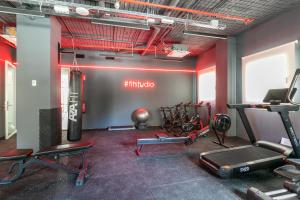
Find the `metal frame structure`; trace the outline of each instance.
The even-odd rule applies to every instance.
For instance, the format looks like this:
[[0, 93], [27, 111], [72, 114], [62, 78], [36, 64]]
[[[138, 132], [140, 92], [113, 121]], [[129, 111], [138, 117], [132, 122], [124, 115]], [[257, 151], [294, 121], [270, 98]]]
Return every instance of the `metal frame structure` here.
[[[54, 0], [50, 0], [43, 2], [39, 0], [23, 0], [20, 2], [39, 6], [49, 6], [53, 7], [55, 5], [59, 5], [73, 7], [81, 7], [98, 12], [115, 14], [119, 14], [127, 16], [129, 15], [134, 17], [135, 16], [139, 19], [147, 19], [149, 18], [161, 20], [165, 19], [168, 20], [176, 22], [174, 23], [187, 24], [207, 24], [207, 22], [205, 22], [189, 19], [173, 17], [149, 13], [145, 13], [133, 11], [125, 10], [110, 8], [99, 6], [94, 6], [85, 4], [81, 4], [72, 2], [73, 3], [67, 2]], [[43, 13], [45, 14], [57, 16], [67, 16], [65, 15], [47, 11], [46, 9], [42, 9]], [[7, 13], [11, 13], [11, 8], [2, 6], [2, 12], [6, 14], [6, 7], [7, 9]], [[24, 9], [18, 9], [18, 13], [22, 15], [22, 10], [28, 15], [32, 12], [27, 11], [29, 10]], [[82, 16], [76, 15], [72, 17], [74, 17], [86, 19], [96, 19], [92, 17], [84, 17]], [[18, 3], [21, 1], [17, 0], [7, 0], [5, 1]], [[34, 16], [37, 15], [38, 11], [33, 10], [32, 13]], [[223, 29], [223, 25], [220, 25], [221, 29]]]
[[[291, 155], [292, 150], [288, 148], [281, 145], [265, 141], [257, 141], [257, 143], [248, 119], [244, 111], [247, 108], [251, 108], [268, 110], [270, 112], [277, 112], [280, 116], [283, 122], [284, 126], [289, 138], [291, 141], [295, 156], [298, 157], [300, 152], [300, 147], [299, 142], [295, 133], [289, 117], [289, 111], [299, 111], [299, 106], [289, 104], [275, 105], [260, 105], [241, 104], [239, 105], [228, 105], [229, 108], [235, 108], [238, 112], [241, 118], [244, 125], [249, 138], [252, 145], [250, 145], [232, 148], [213, 151], [205, 152], [200, 154], [200, 162], [205, 166], [222, 178], [227, 178], [237, 174], [241, 174], [253, 171], [264, 168], [273, 167], [283, 164], [285, 159]], [[265, 151], [278, 152], [271, 156], [259, 158], [254, 160], [250, 159], [246, 162], [246, 161], [239, 162], [237, 160], [235, 164], [225, 164], [227, 165], [219, 164], [215, 159], [219, 156], [223, 159], [225, 154], [228, 156], [232, 154], [237, 155], [241, 155], [242, 161], [245, 156], [249, 156], [249, 152], [255, 152], [256, 148], [258, 152], [265, 149]], [[243, 151], [248, 147], [249, 151]], [[243, 155], [243, 153], [247, 153], [247, 155]], [[262, 148], [261, 150], [257, 148]]]
[[[31, 149], [24, 149], [14, 150], [3, 155], [0, 155], [0, 162], [11, 161], [15, 161], [10, 167], [8, 171], [9, 176], [4, 178], [0, 179], [0, 185], [5, 185], [13, 183], [21, 177], [25, 171], [25, 169], [33, 165], [39, 165], [59, 170], [63, 170], [69, 173], [77, 175], [75, 183], [76, 186], [82, 186], [87, 178], [88, 176], [88, 162], [86, 158], [86, 151], [90, 149], [94, 145], [88, 142], [86, 143], [65, 145], [54, 146], [55, 150], [53, 150], [53, 147], [33, 154]], [[60, 163], [59, 160], [60, 157], [65, 157], [74, 156], [78, 154], [81, 158], [81, 161], [79, 167], [73, 167]], [[12, 172], [17, 171], [14, 173]]]
[[[224, 0], [201, 1], [185, 1], [175, 0], [167, 1], [157, 0], [151, 1], [151, 3], [139, 0], [134, 1], [130, 0], [131, 3], [123, 2], [119, 0], [121, 6], [115, 9], [114, 4], [116, 0], [95, 1], [91, 0], [82, 1], [78, 0], [49, 0], [45, 1], [35, 0], [4, 0], [0, 2], [1, 9], [0, 24], [6, 26], [15, 26], [16, 19], [14, 15], [4, 13], [14, 13], [32, 16], [32, 18], [42, 16], [57, 16], [62, 26], [63, 37], [62, 38], [62, 48], [73, 48], [73, 39], [75, 44], [75, 49], [85, 49], [90, 50], [120, 52], [125, 54], [136, 52], [143, 55], [148, 54], [164, 56], [168, 55], [173, 44], [183, 44], [188, 46], [189, 57], [197, 56], [213, 46], [217, 39], [183, 35], [183, 31], [196, 31], [199, 33], [207, 33], [220, 36], [228, 36], [235, 35], [267, 19], [295, 6], [300, 5], [296, 0], [292, 0], [288, 2], [276, 2], [272, 1], [268, 2], [254, 1], [249, 0], [233, 2]], [[112, 26], [98, 25], [92, 24], [90, 20], [96, 20], [98, 19], [109, 21], [114, 20], [113, 25], [127, 26], [123, 21], [140, 21], [142, 26], [145, 21], [151, 27], [149, 31]], [[89, 10], [89, 15], [85, 17], [75, 12], [78, 7]], [[69, 9], [66, 15], [54, 10], [54, 6], [65, 6], [65, 9]], [[255, 19], [251, 24], [245, 24], [248, 18]], [[121, 42], [124, 38], [128, 38], [130, 41]], [[152, 29], [159, 29], [158, 33]], [[135, 5], [136, 2], [143, 5]], [[257, 10], [263, 11], [265, 12], [257, 12]]]
[[136, 142], [137, 148], [135, 151], [137, 156], [140, 156], [142, 151], [143, 145], [148, 145], [167, 144], [174, 144], [178, 143], [191, 144], [195, 142], [200, 138], [208, 134], [210, 130], [210, 128], [211, 127], [207, 126], [202, 129], [198, 131], [194, 131], [187, 136], [185, 137], [169, 137], [167, 134], [163, 133], [157, 133], [155, 138], [145, 138], [137, 139], [137, 144]]

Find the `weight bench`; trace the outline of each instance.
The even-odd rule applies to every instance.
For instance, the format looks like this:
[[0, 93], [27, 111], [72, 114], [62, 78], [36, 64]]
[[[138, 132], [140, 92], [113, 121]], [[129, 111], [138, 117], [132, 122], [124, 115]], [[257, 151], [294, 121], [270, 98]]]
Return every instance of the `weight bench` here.
[[[66, 144], [54, 146], [42, 150], [35, 153], [34, 154], [32, 149], [16, 149], [0, 154], [0, 162], [13, 161], [13, 164], [10, 166], [7, 177], [0, 179], [0, 185], [4, 185], [13, 183], [20, 178], [23, 174], [26, 168], [34, 164], [40, 165], [55, 169], [60, 169], [64, 170], [69, 173], [77, 175], [75, 185], [78, 186], [82, 186], [88, 176], [88, 162], [85, 155], [86, 151], [90, 149], [94, 144], [90, 142], [78, 142], [76, 143]], [[81, 155], [81, 162], [79, 167], [74, 167], [63, 164], [59, 162], [59, 157], [65, 157], [72, 156], [75, 155]], [[13, 174], [14, 170], [16, 172]]]

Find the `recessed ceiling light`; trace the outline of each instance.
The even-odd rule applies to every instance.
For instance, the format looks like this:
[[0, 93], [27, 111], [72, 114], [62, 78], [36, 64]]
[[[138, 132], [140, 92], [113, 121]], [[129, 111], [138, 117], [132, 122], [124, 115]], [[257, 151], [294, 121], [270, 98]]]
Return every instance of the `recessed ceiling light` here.
[[203, 37], [213, 38], [220, 39], [227, 39], [227, 36], [225, 35], [219, 35], [215, 34], [205, 33], [194, 31], [184, 30], [183, 34], [184, 33], [186, 35], [198, 36]]
[[147, 18], [147, 22], [151, 24], [155, 23], [155, 19], [151, 18]]
[[167, 19], [163, 18], [162, 20], [161, 18], [161, 23], [163, 24], [167, 24], [171, 25], [175, 23], [175, 21], [171, 19]]
[[113, 26], [129, 28], [134, 29], [146, 30], [150, 30], [150, 28], [146, 22], [147, 21], [135, 20], [131, 20], [125, 19], [127, 20], [122, 20], [119, 18], [115, 18], [107, 19], [101, 18], [103, 19], [94, 19], [90, 22], [93, 24], [97, 24]]
[[89, 10], [83, 7], [77, 7], [76, 9], [76, 13], [82, 16], [88, 16], [89, 14]]
[[67, 6], [58, 5], [54, 5], [54, 9], [53, 7], [55, 13], [69, 15], [69, 7]]

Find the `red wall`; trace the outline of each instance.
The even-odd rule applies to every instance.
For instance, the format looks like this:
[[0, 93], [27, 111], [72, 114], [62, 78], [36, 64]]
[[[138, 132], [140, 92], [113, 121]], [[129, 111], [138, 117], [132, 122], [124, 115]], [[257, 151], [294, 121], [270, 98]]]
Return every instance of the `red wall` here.
[[1, 59], [0, 61], [3, 62], [3, 60], [7, 60], [11, 62], [13, 61], [13, 57], [14, 57], [12, 54], [12, 47], [11, 47], [8, 45], [0, 41], [0, 59]]
[[217, 54], [216, 61], [216, 111], [222, 113], [227, 113], [228, 89], [228, 72], [227, 74], [228, 68], [228, 58], [227, 45], [227, 41], [225, 40], [220, 40], [217, 42], [216, 49], [216, 56]]
[[213, 103], [213, 110], [218, 113], [227, 113], [227, 90], [228, 92], [227, 85], [227, 68], [228, 63], [227, 52], [227, 41], [225, 40], [221, 40], [217, 41], [215, 46], [198, 57], [197, 66], [196, 64], [197, 70], [197, 71], [205, 69], [209, 67], [215, 66], [216, 68], [216, 101], [211, 103]]
[[206, 68], [211, 67], [216, 65], [216, 49], [215, 47], [207, 51], [198, 57], [198, 60], [196, 66], [197, 71], [202, 70]]

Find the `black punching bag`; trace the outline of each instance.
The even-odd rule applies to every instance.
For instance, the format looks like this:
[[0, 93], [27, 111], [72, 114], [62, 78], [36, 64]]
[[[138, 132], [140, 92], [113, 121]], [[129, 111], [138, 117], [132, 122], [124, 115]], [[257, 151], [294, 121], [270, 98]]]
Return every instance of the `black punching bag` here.
[[68, 113], [68, 128], [67, 139], [70, 141], [77, 141], [81, 139], [82, 129], [82, 105], [83, 85], [83, 76], [82, 72], [74, 70], [72, 70], [70, 74], [69, 98]]

